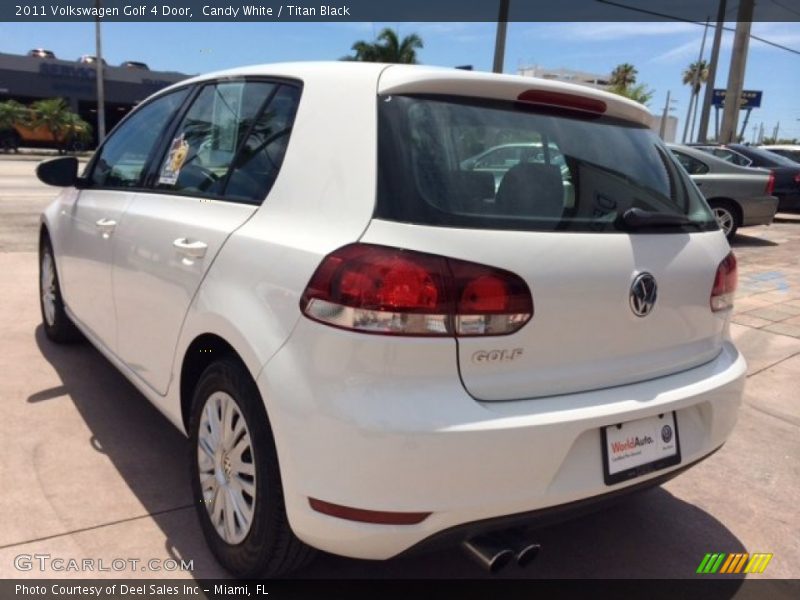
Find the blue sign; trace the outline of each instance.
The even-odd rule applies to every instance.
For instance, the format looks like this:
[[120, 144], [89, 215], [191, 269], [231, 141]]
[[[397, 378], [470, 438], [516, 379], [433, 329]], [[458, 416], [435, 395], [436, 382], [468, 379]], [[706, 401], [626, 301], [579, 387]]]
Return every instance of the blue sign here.
[[[760, 108], [763, 92], [761, 91], [743, 90], [740, 99], [740, 108], [745, 109]], [[723, 107], [725, 102], [726, 93], [726, 89], [713, 89], [712, 105], [719, 107]]]

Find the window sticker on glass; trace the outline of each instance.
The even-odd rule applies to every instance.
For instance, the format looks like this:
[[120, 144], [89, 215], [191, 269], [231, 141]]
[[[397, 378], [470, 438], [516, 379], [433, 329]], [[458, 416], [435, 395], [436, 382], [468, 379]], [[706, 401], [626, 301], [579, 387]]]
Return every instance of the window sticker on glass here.
[[159, 184], [173, 185], [177, 182], [180, 171], [188, 156], [189, 146], [185, 139], [184, 133], [174, 139], [170, 147], [167, 159], [164, 163], [158, 180]]

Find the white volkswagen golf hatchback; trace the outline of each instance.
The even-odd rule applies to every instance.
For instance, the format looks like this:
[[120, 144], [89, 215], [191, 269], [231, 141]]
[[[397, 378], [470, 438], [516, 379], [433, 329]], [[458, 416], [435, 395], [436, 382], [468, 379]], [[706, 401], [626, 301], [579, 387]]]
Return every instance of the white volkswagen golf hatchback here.
[[191, 441], [193, 491], [202, 528], [215, 555], [229, 571], [242, 576], [282, 574], [307, 562], [315, 549], [352, 557], [382, 560], [440, 542], [460, 543], [489, 568], [532, 557], [528, 526], [662, 482], [719, 449], [734, 428], [747, 367], [727, 331], [737, 274], [735, 258], [698, 190], [647, 124], [650, 116], [642, 106], [609, 93], [539, 79], [420, 67], [344, 63], [261, 65], [198, 77], [165, 89], [142, 103], [114, 129], [80, 175], [74, 158], [58, 158], [38, 167], [41, 180], [65, 188], [43, 214], [40, 240], [42, 313], [46, 334], [57, 343], [85, 336]]

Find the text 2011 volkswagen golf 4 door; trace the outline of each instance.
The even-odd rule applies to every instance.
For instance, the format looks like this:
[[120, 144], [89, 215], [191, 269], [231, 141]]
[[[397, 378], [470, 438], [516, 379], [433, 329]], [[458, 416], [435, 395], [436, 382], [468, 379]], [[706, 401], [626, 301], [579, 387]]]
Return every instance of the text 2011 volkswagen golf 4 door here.
[[532, 555], [520, 528], [538, 519], [659, 483], [719, 449], [734, 428], [747, 365], [729, 338], [728, 326], [737, 274], [736, 261], [702, 196], [647, 124], [650, 115], [640, 105], [600, 91], [536, 79], [397, 65], [335, 63], [255, 66], [198, 77], [164, 90], [144, 102], [115, 128], [79, 177], [75, 158], [57, 158], [38, 167], [42, 181], [67, 187], [43, 214], [41, 230], [41, 305], [46, 335], [60, 343], [81, 332], [191, 440], [193, 489], [204, 534], [222, 565], [239, 575], [278, 575], [307, 562], [315, 548], [350, 557], [386, 559], [443, 539], [461, 543], [489, 567]]

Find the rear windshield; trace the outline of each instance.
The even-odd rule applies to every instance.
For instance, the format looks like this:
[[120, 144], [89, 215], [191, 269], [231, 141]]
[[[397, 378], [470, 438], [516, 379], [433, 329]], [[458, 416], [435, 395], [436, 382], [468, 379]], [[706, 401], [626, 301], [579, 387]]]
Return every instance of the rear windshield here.
[[420, 224], [456, 227], [545, 231], [629, 232], [620, 216], [630, 208], [687, 217], [684, 224], [657, 227], [660, 232], [711, 230], [718, 228], [706, 204], [659, 138], [647, 128], [607, 117], [588, 117], [562, 111], [534, 109], [522, 104], [439, 96], [384, 96], [379, 98], [379, 179], [376, 218]]

